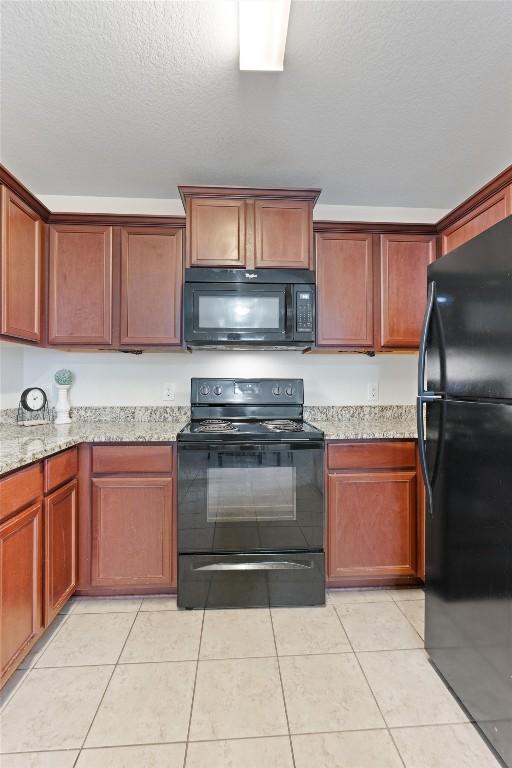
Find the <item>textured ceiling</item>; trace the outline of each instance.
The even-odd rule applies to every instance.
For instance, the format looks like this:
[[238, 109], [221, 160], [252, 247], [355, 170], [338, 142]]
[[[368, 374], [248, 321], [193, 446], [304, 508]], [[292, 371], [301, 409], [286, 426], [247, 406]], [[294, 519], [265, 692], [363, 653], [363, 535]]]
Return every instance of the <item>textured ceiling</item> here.
[[312, 2], [292, 1], [284, 74], [239, 72], [238, 67], [237, 4], [233, 1], [184, 2], [2, 1], [2, 162], [37, 193], [175, 198], [177, 183], [197, 183], [322, 186], [322, 203], [427, 207], [452, 207], [512, 161], [512, 2]]

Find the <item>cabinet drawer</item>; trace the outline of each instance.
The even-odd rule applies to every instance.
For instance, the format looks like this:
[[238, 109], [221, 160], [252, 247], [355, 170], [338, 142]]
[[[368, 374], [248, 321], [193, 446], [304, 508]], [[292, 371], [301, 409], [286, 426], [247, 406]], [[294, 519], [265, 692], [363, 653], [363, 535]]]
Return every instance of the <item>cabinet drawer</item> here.
[[8, 476], [0, 480], [0, 520], [4, 519], [15, 511], [20, 509], [37, 500], [42, 494], [43, 487], [42, 478], [42, 464], [39, 462], [24, 469], [19, 470]]
[[78, 471], [78, 457], [77, 448], [75, 447], [62, 452], [45, 460], [44, 465], [44, 492], [48, 493], [60, 485], [75, 477]]
[[125, 446], [94, 446], [92, 450], [92, 473], [129, 473], [133, 472], [168, 473], [172, 472], [172, 447], [163, 445], [129, 445]]
[[414, 467], [416, 463], [416, 445], [414, 441], [359, 442], [353, 442], [329, 444], [327, 448], [327, 461], [329, 469], [356, 470]]

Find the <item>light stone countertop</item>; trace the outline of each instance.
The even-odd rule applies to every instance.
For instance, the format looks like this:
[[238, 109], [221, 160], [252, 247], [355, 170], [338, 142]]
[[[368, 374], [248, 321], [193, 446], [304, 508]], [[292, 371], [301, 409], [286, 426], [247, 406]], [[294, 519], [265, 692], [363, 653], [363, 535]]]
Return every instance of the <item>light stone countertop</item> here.
[[416, 421], [411, 419], [404, 420], [400, 419], [366, 420], [348, 420], [344, 421], [329, 421], [309, 420], [314, 426], [323, 431], [326, 440], [389, 439], [417, 439], [417, 430]]
[[178, 433], [188, 420], [184, 419], [180, 421], [133, 422], [89, 422], [77, 421], [68, 425], [56, 426], [52, 425], [25, 427], [4, 424], [0, 424], [0, 475], [21, 467], [65, 449], [84, 442], [174, 442]]
[[[189, 420], [188, 409], [170, 408], [84, 408], [82, 414], [78, 408], [76, 418], [70, 425], [21, 427], [13, 423], [0, 423], [0, 475], [21, 467], [83, 442], [175, 442], [178, 433]], [[417, 439], [417, 432], [413, 406], [347, 406], [343, 407], [305, 407], [305, 419], [324, 432], [325, 440], [390, 439]], [[111, 420], [104, 420], [104, 413], [109, 413]]]

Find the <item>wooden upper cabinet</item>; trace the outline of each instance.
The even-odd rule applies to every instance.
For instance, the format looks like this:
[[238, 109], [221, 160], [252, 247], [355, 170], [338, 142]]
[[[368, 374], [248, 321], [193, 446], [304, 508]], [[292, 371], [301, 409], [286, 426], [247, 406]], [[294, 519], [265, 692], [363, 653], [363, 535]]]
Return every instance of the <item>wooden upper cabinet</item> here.
[[271, 267], [298, 268], [312, 269], [312, 206], [310, 202], [297, 200], [256, 200], [254, 206], [254, 224], [255, 228], [254, 249], [255, 268]]
[[245, 240], [246, 218], [246, 200], [223, 198], [195, 198], [188, 200], [187, 211], [187, 237], [186, 258], [187, 266], [207, 266], [242, 267], [246, 266], [246, 244]]
[[41, 339], [42, 251], [44, 225], [40, 217], [18, 197], [6, 187], [1, 187], [1, 333], [21, 339], [37, 342]]
[[162, 227], [127, 227], [122, 229], [121, 240], [121, 327], [120, 338], [121, 344], [134, 345], [179, 345], [181, 338], [181, 315], [183, 271], [182, 262], [182, 230]]
[[312, 209], [320, 193], [319, 189], [286, 189], [227, 187], [200, 187], [180, 186], [179, 191], [186, 208], [186, 263], [187, 267], [278, 268], [312, 268], [313, 260], [312, 233]]
[[48, 626], [74, 592], [76, 584], [77, 562], [77, 481], [74, 480], [55, 491], [45, 499], [45, 518], [44, 533], [45, 541], [44, 618], [44, 625]]
[[372, 347], [374, 338], [373, 331], [373, 270], [372, 235], [363, 234], [353, 234], [324, 232], [316, 235], [317, 322], [317, 346], [353, 347]]
[[503, 219], [512, 214], [512, 183], [490, 197], [458, 220], [441, 230], [441, 236], [442, 242], [441, 247], [443, 255], [458, 247]]
[[110, 346], [112, 342], [113, 255], [112, 246], [112, 226], [66, 225], [57, 224], [50, 227], [49, 290], [49, 343], [58, 345], [89, 344]]
[[381, 311], [380, 324], [380, 343], [383, 348], [418, 348], [427, 297], [427, 266], [436, 259], [436, 236], [424, 235], [381, 235], [380, 274]]
[[42, 619], [42, 506], [39, 501], [0, 526], [0, 602], [2, 615], [0, 625], [0, 655], [1, 667], [0, 674], [1, 682], [8, 677], [15, 665], [20, 661], [26, 650], [34, 641], [41, 630]]

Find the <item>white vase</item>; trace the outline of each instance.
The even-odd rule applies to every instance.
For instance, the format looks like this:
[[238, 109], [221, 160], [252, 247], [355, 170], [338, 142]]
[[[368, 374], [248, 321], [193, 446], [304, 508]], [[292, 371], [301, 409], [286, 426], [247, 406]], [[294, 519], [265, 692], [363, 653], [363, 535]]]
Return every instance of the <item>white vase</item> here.
[[56, 418], [54, 423], [58, 425], [71, 423], [70, 412], [70, 405], [68, 393], [71, 385], [62, 385], [56, 384], [57, 388], [58, 396], [55, 408], [56, 412]]

